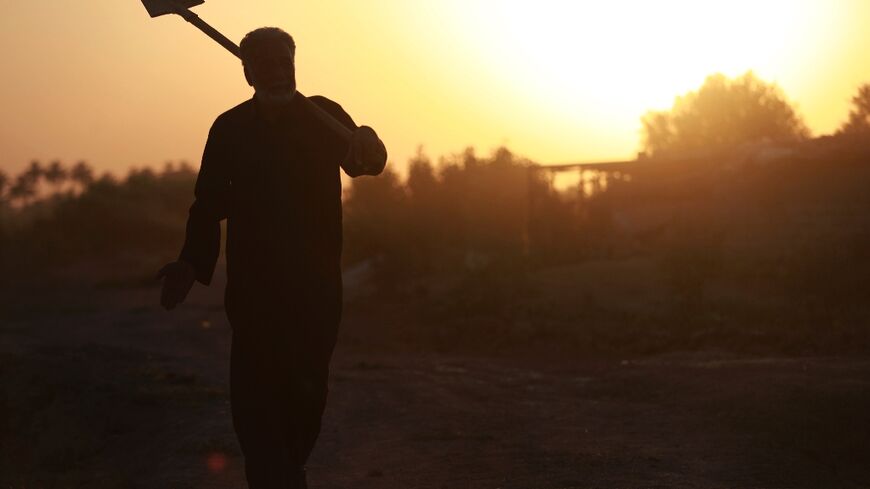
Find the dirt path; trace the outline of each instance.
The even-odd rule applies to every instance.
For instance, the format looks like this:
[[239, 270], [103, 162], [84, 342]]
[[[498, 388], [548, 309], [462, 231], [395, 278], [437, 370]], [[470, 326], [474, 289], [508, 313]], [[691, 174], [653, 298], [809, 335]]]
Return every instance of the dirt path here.
[[[308, 467], [312, 489], [365, 488], [589, 488], [870, 487], [870, 359], [820, 358], [746, 358], [711, 352], [675, 354], [638, 359], [576, 362], [371, 353], [344, 341], [335, 354], [324, 430]], [[0, 319], [0, 455], [0, 488], [25, 489], [45, 487], [132, 488], [244, 488], [241, 460], [231, 427], [226, 385], [229, 331], [220, 306], [219, 287], [198, 290], [183, 309], [169, 316], [153, 306], [157, 291], [152, 288], [111, 289], [51, 299], [52, 308], [29, 308], [21, 301]], [[367, 319], [350, 315], [343, 326], [351, 335], [364, 330]]]

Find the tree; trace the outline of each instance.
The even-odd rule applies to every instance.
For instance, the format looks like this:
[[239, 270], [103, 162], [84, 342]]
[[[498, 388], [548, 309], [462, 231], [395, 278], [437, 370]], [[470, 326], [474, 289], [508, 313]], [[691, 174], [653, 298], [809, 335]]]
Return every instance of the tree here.
[[416, 200], [427, 200], [432, 198], [437, 191], [438, 184], [431, 161], [423, 152], [422, 147], [418, 147], [416, 155], [409, 160], [409, 169], [407, 183], [408, 189], [412, 197]]
[[850, 112], [848, 120], [843, 124], [838, 132], [847, 135], [866, 135], [870, 134], [870, 83], [865, 83], [858, 88], [858, 92], [852, 99], [852, 108]]
[[56, 193], [59, 188], [68, 178], [68, 171], [62, 165], [60, 161], [55, 160], [51, 162], [49, 166], [44, 171], [43, 175], [46, 181], [53, 186]]
[[29, 204], [32, 198], [36, 196], [40, 178], [45, 174], [41, 164], [37, 160], [32, 160], [28, 168], [17, 176], [14, 183], [11, 186], [8, 193], [10, 201], [16, 200], [25, 206]]
[[6, 194], [6, 190], [9, 185], [9, 178], [7, 174], [0, 169], [0, 207], [5, 202]]
[[395, 250], [388, 249], [395, 243], [402, 242], [405, 233], [402, 221], [407, 201], [404, 187], [397, 174], [389, 167], [376, 178], [361, 177], [354, 179], [345, 199], [344, 211], [346, 218], [348, 241], [356, 242], [358, 250], [362, 251], [361, 256], [354, 256], [350, 252], [347, 257], [351, 263], [362, 257], [375, 256]]
[[30, 201], [30, 199], [36, 195], [36, 181], [29, 172], [25, 172], [18, 175], [15, 182], [11, 187], [9, 191], [10, 200], [18, 200], [21, 204], [26, 206]]
[[400, 283], [399, 278], [408, 268], [410, 246], [407, 228], [407, 198], [404, 187], [398, 175], [388, 166], [378, 178], [360, 177], [354, 179], [346, 198], [344, 207], [345, 221], [345, 233], [348, 242], [354, 243], [354, 247], [346, 251], [344, 258], [346, 263], [355, 263], [365, 259], [371, 259], [374, 284], [381, 290], [392, 290]]
[[80, 161], [74, 165], [70, 172], [70, 179], [78, 184], [81, 190], [83, 191], [94, 182], [94, 178], [93, 171], [87, 163], [83, 161]]
[[650, 156], [708, 151], [714, 152], [734, 148], [743, 144], [767, 140], [775, 142], [790, 142], [802, 140], [810, 136], [807, 127], [776, 84], [764, 82], [751, 72], [731, 80], [720, 73], [709, 76], [698, 90], [678, 97], [670, 111], [649, 112], [642, 119], [645, 152]]
[[39, 181], [44, 175], [44, 170], [42, 166], [38, 160], [32, 160], [28, 168], [22, 175], [24, 177], [31, 180], [32, 184], [36, 187], [39, 183]]

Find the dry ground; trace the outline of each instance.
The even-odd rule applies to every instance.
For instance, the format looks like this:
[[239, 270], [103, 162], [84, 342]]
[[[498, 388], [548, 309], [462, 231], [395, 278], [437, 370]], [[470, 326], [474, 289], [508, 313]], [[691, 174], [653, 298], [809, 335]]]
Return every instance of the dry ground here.
[[[587, 359], [452, 356], [365, 347], [366, 330], [380, 317], [349, 311], [334, 360], [324, 430], [309, 465], [311, 489], [368, 488], [739, 488], [870, 488], [870, 358], [758, 358], [706, 351], [631, 358]], [[221, 307], [221, 284], [195, 290], [185, 307], [169, 315], [156, 307], [158, 289], [119, 282], [99, 288], [66, 289], [63, 295], [9, 297], [0, 319], [0, 489], [68, 488], [244, 488], [241, 457], [232, 431], [227, 392], [229, 332]]]

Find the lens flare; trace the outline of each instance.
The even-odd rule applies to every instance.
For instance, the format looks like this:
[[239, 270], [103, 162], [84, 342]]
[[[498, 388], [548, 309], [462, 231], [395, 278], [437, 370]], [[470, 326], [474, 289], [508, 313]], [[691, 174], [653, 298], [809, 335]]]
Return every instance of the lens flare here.
[[208, 455], [206, 462], [209, 471], [213, 473], [220, 473], [224, 471], [227, 465], [227, 460], [226, 455], [220, 452], [213, 452]]

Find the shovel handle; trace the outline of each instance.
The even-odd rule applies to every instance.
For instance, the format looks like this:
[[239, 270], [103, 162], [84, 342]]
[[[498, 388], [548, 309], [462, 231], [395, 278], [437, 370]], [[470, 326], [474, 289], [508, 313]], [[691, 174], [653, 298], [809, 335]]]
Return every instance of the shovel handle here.
[[353, 130], [344, 125], [323, 109], [297, 90], [295, 96], [300, 97], [310, 112], [322, 122], [328, 126], [336, 135], [340, 136], [343, 141], [350, 144], [352, 140]]
[[188, 22], [192, 24], [229, 51], [240, 59], [240, 51], [237, 45], [204, 21], [196, 14], [188, 9], [176, 6], [176, 13]]
[[[214, 40], [229, 51], [238, 58], [241, 59], [240, 51], [237, 45], [204, 21], [196, 14], [186, 8], [176, 7], [176, 13]], [[297, 91], [296, 96], [302, 97], [304, 104], [309, 111], [347, 143], [351, 143], [353, 131], [337, 120], [331, 115], [302, 94]]]

